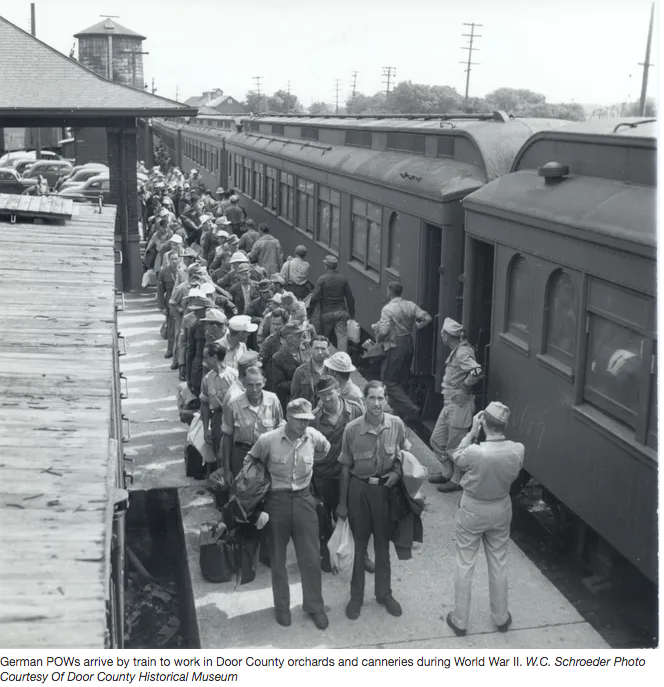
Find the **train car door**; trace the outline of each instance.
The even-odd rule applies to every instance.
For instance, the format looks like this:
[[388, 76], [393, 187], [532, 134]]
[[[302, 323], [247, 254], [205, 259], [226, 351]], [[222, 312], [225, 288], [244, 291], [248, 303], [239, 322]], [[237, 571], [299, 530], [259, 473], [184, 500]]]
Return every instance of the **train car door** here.
[[477, 361], [481, 364], [486, 375], [476, 390], [476, 409], [483, 409], [488, 403], [488, 382], [489, 376], [494, 274], [494, 262], [495, 248], [493, 244], [475, 239], [467, 235], [465, 251], [463, 323], [467, 333], [468, 340], [475, 349]]

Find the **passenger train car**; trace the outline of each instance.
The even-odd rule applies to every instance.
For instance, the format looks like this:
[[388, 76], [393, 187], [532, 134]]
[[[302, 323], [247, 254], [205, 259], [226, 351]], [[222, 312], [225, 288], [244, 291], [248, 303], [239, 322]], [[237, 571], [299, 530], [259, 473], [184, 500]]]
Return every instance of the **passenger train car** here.
[[328, 117], [274, 116], [244, 118], [240, 132], [233, 117], [200, 117], [190, 122], [154, 123], [154, 134], [169, 150], [172, 160], [185, 170], [196, 164], [209, 188], [232, 185], [242, 194], [241, 203], [256, 222], [267, 222], [289, 255], [299, 243], [307, 246], [312, 282], [324, 271], [323, 258], [330, 253], [336, 255], [356, 297], [356, 318], [366, 333], [378, 319], [390, 280], [403, 281], [405, 298], [413, 299], [434, 316], [434, 325], [417, 334], [414, 371], [421, 381], [420, 400], [433, 399], [429, 415], [437, 411], [435, 399], [444, 368], [445, 355], [438, 331], [445, 316], [461, 317], [461, 273], [463, 265], [463, 213], [460, 201], [467, 193], [508, 172], [521, 145], [536, 132], [562, 126], [561, 120], [516, 119], [497, 112], [486, 115], [375, 117]]
[[656, 125], [630, 120], [593, 120], [534, 135], [518, 154], [512, 173], [495, 180], [465, 198], [466, 224], [463, 319], [470, 341], [479, 346], [488, 369], [488, 399], [499, 399], [511, 407], [510, 437], [526, 444], [525, 469], [563, 504], [653, 581], [657, 576], [657, 371], [656, 290]]

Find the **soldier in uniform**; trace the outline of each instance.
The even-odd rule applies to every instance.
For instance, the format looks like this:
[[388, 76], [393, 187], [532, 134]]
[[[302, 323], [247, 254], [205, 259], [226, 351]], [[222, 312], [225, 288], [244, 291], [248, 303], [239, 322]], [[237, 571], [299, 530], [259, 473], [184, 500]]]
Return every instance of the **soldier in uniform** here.
[[273, 596], [277, 623], [283, 626], [291, 625], [290, 596], [287, 567], [287, 549], [289, 541], [293, 540], [302, 583], [303, 610], [311, 616], [316, 627], [325, 631], [329, 623], [324, 607], [319, 551], [319, 531], [315, 500], [312, 495], [310, 486], [314, 464], [323, 459], [330, 449], [330, 444], [320, 432], [309, 426], [314, 417], [310, 403], [304, 399], [295, 399], [288, 404], [286, 424], [260, 436], [245, 458], [245, 462], [257, 461], [264, 466], [271, 479], [271, 486], [265, 501], [265, 510], [269, 516], [267, 535], [269, 540]]
[[386, 387], [381, 381], [370, 381], [365, 388], [367, 410], [365, 414], [349, 423], [344, 431], [339, 462], [342, 466], [338, 512], [340, 518], [349, 518], [355, 545], [355, 554], [349, 601], [346, 610], [347, 617], [353, 621], [359, 617], [364, 598], [365, 584], [365, 556], [369, 539], [373, 533], [375, 554], [375, 593], [377, 601], [394, 617], [402, 615], [401, 607], [391, 594], [390, 537], [393, 525], [390, 519], [388, 495], [389, 489], [397, 484], [402, 475], [401, 465], [398, 459], [399, 452], [410, 448], [403, 421], [398, 417], [384, 412], [386, 401]]
[[[473, 418], [471, 428], [452, 455], [453, 462], [464, 473], [461, 482], [463, 491], [456, 517], [456, 569], [454, 610], [447, 615], [446, 621], [458, 637], [466, 634], [470, 610], [472, 578], [480, 542], [483, 541], [487, 562], [491, 616], [499, 631], [506, 632], [513, 621], [508, 609], [508, 592], [507, 561], [512, 511], [510, 488], [522, 468], [524, 457], [524, 444], [506, 440], [505, 433], [511, 411], [500, 402], [492, 402]], [[484, 431], [486, 440], [478, 444], [480, 429]]]
[[230, 483], [231, 474], [234, 478], [242, 467], [245, 456], [255, 443], [259, 436], [280, 426], [283, 419], [282, 408], [275, 394], [264, 390], [265, 381], [259, 367], [253, 366], [244, 370], [242, 381], [245, 391], [228, 401], [224, 407], [221, 429], [223, 433], [222, 446], [222, 463], [227, 483]]
[[461, 490], [460, 482], [462, 473], [461, 469], [452, 462], [452, 455], [471, 425], [475, 406], [472, 387], [482, 376], [481, 366], [476, 362], [473, 347], [465, 340], [463, 328], [460, 324], [450, 318], [445, 318], [441, 334], [443, 342], [451, 351], [447, 359], [442, 385], [444, 404], [431, 437], [430, 441], [433, 452], [442, 465], [443, 471], [438, 475], [432, 475], [429, 479], [430, 483], [438, 484], [438, 490], [447, 493]]

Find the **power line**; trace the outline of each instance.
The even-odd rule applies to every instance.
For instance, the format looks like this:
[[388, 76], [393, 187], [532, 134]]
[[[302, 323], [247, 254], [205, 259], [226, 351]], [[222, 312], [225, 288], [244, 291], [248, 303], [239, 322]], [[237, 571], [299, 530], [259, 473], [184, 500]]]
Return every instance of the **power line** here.
[[336, 78], [335, 82], [336, 104], [335, 114], [339, 114], [339, 100], [340, 84], [340, 80]]
[[[258, 98], [258, 105], [260, 109], [261, 87], [261, 83], [260, 83], [263, 78], [262, 76], [255, 76], [251, 78], [256, 82], [256, 88], [255, 88]], [[264, 109], [267, 110], [267, 108], [265, 105]]]
[[358, 71], [354, 71], [352, 74], [353, 79], [352, 86], [351, 100], [352, 102], [355, 98], [356, 92], [357, 79]]
[[392, 78], [396, 73], [396, 68], [391, 66], [383, 68], [382, 72], [382, 76], [387, 78], [382, 83], [386, 84], [386, 104], [388, 99], [390, 90], [390, 86]]
[[654, 19], [654, 3], [652, 3], [648, 35], [646, 47], [645, 59], [644, 63], [639, 63], [643, 68], [642, 86], [640, 100], [640, 115], [643, 117], [646, 113], [646, 100], [647, 92], [649, 67], [654, 65], [649, 61], [650, 59], [651, 45]]
[[467, 110], [468, 106], [469, 90], [471, 66], [473, 66], [481, 64], [472, 62], [472, 55], [473, 51], [478, 51], [478, 48], [474, 47], [474, 40], [481, 37], [481, 35], [475, 34], [475, 27], [482, 27], [482, 25], [474, 23], [465, 23], [462, 25], [471, 27], [471, 34], [462, 34], [462, 36], [469, 38], [469, 46], [464, 46], [461, 48], [468, 51], [468, 59], [459, 63], [466, 65], [466, 83], [464, 103], [464, 109]]

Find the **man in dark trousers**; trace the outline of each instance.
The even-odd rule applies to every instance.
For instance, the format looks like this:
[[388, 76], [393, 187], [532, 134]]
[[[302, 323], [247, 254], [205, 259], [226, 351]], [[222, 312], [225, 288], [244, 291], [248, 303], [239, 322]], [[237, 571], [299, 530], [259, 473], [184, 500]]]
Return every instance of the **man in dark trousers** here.
[[414, 326], [418, 331], [427, 326], [433, 318], [413, 302], [401, 298], [403, 287], [399, 282], [389, 282], [388, 293], [389, 302], [382, 308], [380, 321], [372, 326], [376, 336], [376, 341], [384, 344], [385, 356], [381, 369], [381, 378], [387, 389], [390, 404], [396, 414], [406, 422], [419, 420], [420, 411], [407, 394], [406, 387], [410, 378], [414, 347], [412, 334]]
[[329, 623], [324, 607], [319, 552], [319, 530], [315, 499], [312, 495], [310, 486], [314, 463], [324, 459], [330, 449], [330, 444], [320, 432], [308, 426], [314, 417], [310, 403], [304, 399], [296, 399], [288, 404], [285, 425], [261, 435], [246, 456], [245, 464], [256, 461], [264, 466], [271, 479], [271, 484], [264, 507], [269, 516], [267, 534], [269, 541], [273, 595], [277, 623], [283, 626], [291, 625], [290, 594], [287, 567], [287, 549], [289, 541], [293, 540], [302, 583], [303, 610], [311, 616], [316, 627], [325, 631]]
[[311, 425], [323, 434], [330, 443], [331, 448], [324, 460], [314, 463], [313, 470], [313, 481], [315, 494], [323, 503], [323, 512], [319, 516], [321, 559], [321, 569], [326, 572], [332, 572], [327, 544], [334, 530], [334, 523], [339, 500], [339, 482], [342, 468], [338, 461], [341, 450], [344, 429], [351, 421], [363, 415], [365, 411], [364, 406], [352, 401], [347, 401], [340, 396], [338, 381], [326, 375], [317, 382], [315, 391], [319, 404], [313, 414], [317, 417]]
[[244, 220], [244, 213], [242, 209], [239, 205], [239, 199], [237, 195], [232, 195], [230, 198], [230, 205], [225, 210], [225, 215], [231, 224], [230, 224], [232, 232], [239, 238], [242, 234], [242, 224]]
[[400, 616], [403, 610], [392, 595], [390, 559], [390, 535], [392, 527], [389, 511], [389, 489], [397, 484], [402, 475], [398, 454], [402, 450], [407, 450], [411, 447], [405, 435], [405, 425], [397, 416], [385, 413], [386, 395], [385, 385], [378, 381], [369, 381], [364, 390], [367, 412], [347, 425], [343, 437], [339, 461], [342, 465], [338, 514], [342, 518], [349, 517], [354, 539], [355, 553], [351, 586], [351, 597], [346, 609], [346, 616], [353, 621], [359, 617], [364, 598], [365, 584], [365, 556], [369, 539], [373, 533], [375, 553], [375, 593], [377, 601], [393, 616]]
[[320, 332], [335, 344], [338, 351], [347, 352], [347, 322], [354, 317], [355, 305], [351, 289], [346, 277], [337, 272], [338, 260], [335, 256], [329, 255], [323, 261], [326, 266], [326, 272], [318, 279], [310, 300], [310, 311], [312, 311], [316, 303], [320, 303]]

